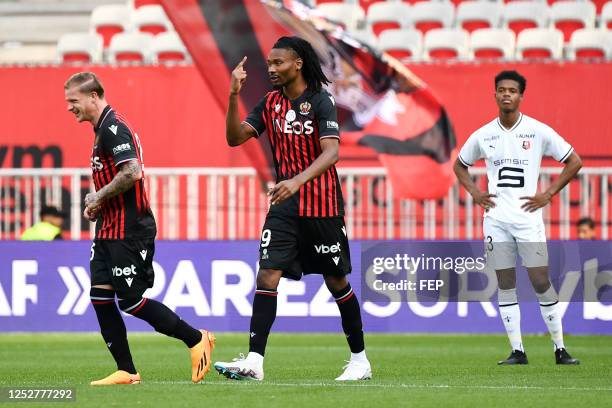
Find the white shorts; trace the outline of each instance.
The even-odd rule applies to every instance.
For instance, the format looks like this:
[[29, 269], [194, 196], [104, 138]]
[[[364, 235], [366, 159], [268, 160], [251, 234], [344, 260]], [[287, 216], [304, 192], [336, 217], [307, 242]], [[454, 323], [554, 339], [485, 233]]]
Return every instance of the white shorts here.
[[548, 256], [544, 224], [541, 220], [539, 223], [518, 225], [499, 221], [486, 216], [483, 221], [483, 229], [485, 240], [485, 246], [487, 261], [495, 270], [506, 269], [515, 267], [517, 254], [521, 257], [523, 266], [530, 268], [535, 267], [548, 266]]

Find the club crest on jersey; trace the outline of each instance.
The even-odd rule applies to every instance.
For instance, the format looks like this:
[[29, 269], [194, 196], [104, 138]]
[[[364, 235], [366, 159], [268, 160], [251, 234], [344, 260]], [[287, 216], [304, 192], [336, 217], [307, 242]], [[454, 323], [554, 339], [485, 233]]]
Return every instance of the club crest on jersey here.
[[307, 115], [310, 113], [311, 105], [309, 102], [304, 102], [299, 105], [300, 110], [300, 114], [303, 115]]
[[526, 150], [530, 149], [531, 145], [530, 141], [523, 141], [522, 144], [522, 148]]
[[286, 113], [285, 120], [289, 122], [293, 122], [296, 118], [296, 114], [294, 110], [290, 110]]
[[281, 106], [280, 104], [276, 104], [275, 107], [275, 111], [277, 114], [280, 110]]

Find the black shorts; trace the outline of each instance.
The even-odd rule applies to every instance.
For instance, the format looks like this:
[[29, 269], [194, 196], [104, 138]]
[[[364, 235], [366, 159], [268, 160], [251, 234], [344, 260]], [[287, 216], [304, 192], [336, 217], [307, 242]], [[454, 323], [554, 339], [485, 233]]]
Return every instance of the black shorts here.
[[297, 217], [268, 213], [262, 232], [259, 253], [259, 268], [264, 269], [273, 269], [282, 270], [284, 277], [296, 280], [300, 280], [303, 274], [317, 274], [339, 276], [343, 276], [351, 272], [351, 265], [348, 241], [343, 217], [315, 218]]
[[112, 285], [119, 299], [125, 299], [142, 296], [145, 290], [153, 286], [154, 280], [154, 274], [152, 262], [155, 249], [154, 238], [135, 240], [94, 240], [91, 250], [90, 263], [91, 285]]

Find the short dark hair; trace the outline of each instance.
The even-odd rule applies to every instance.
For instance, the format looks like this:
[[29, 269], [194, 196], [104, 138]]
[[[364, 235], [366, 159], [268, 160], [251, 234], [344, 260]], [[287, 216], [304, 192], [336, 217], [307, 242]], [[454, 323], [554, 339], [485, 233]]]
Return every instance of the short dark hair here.
[[101, 82], [95, 74], [91, 72], [80, 72], [71, 76], [66, 82], [63, 89], [67, 89], [75, 86], [79, 87], [79, 91], [83, 93], [88, 93], [95, 92], [100, 98], [104, 98], [104, 89]]
[[306, 82], [309, 89], [315, 92], [320, 91], [323, 85], [331, 83], [322, 70], [320, 60], [317, 54], [309, 42], [297, 36], [287, 37], [285, 36], [278, 39], [272, 48], [275, 49], [289, 49], [295, 52], [299, 58], [301, 58], [303, 62], [302, 69], [302, 74]]
[[576, 224], [577, 227], [584, 225], [586, 225], [593, 229], [595, 228], [595, 224], [594, 220], [590, 217], [581, 217]]
[[526, 78], [521, 75], [521, 74], [514, 70], [506, 70], [497, 74], [495, 78], [495, 89], [497, 89], [498, 83], [503, 80], [512, 80], [516, 81], [519, 85], [519, 93], [522, 94], [526, 91]]
[[66, 213], [61, 211], [57, 208], [53, 206], [48, 206], [44, 205], [41, 209], [39, 214], [42, 219], [45, 216], [53, 216], [57, 217], [66, 218], [67, 214]]

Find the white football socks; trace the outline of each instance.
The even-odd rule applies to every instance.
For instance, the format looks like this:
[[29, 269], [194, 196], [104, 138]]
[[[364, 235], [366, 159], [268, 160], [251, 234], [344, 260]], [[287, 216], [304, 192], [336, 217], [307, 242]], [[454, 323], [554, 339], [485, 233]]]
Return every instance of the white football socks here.
[[516, 292], [516, 288], [511, 289], [498, 289], [498, 302], [500, 314], [506, 330], [512, 349], [517, 350], [524, 351], [522, 342], [522, 338], [520, 324], [521, 317]]
[[551, 336], [555, 350], [559, 348], [564, 348], [562, 321], [559, 311], [558, 304], [558, 295], [552, 285], [551, 285], [548, 290], [543, 293], [536, 293], [539, 301], [541, 314]]

